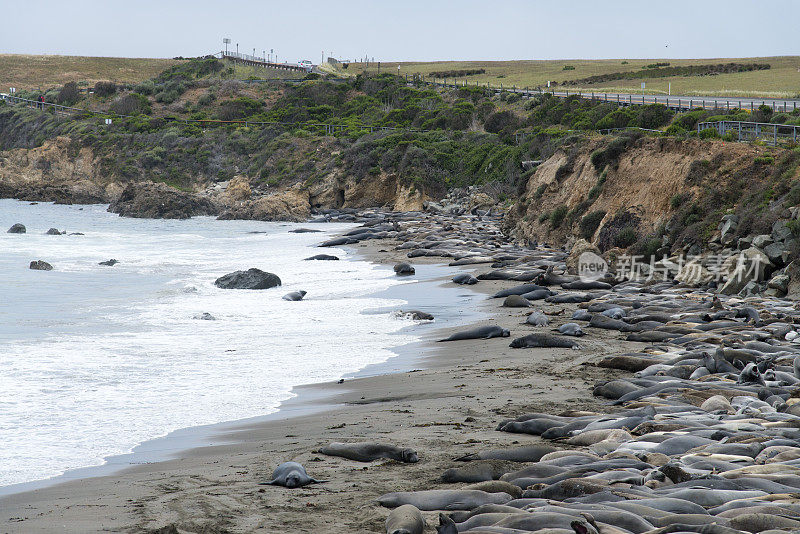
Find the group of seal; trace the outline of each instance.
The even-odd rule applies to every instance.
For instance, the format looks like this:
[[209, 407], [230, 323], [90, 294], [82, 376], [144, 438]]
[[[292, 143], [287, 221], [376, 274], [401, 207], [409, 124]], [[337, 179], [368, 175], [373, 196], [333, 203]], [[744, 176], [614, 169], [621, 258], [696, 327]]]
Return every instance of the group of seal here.
[[[598, 356], [596, 364], [628, 375], [595, 384], [593, 392], [610, 403], [603, 412], [526, 413], [509, 420], [498, 421], [496, 432], [514, 433], [521, 445], [472, 451], [459, 457], [438, 479], [452, 490], [426, 484], [418, 491], [391, 492], [376, 499], [381, 506], [392, 508], [385, 525], [387, 534], [423, 533], [426, 524], [421, 512], [441, 512], [437, 533], [516, 534], [529, 531], [550, 534], [654, 534], [683, 532], [717, 534], [800, 531], [800, 332], [800, 313], [791, 302], [770, 297], [751, 301], [717, 296], [670, 281], [644, 283], [612, 280], [584, 281], [564, 270], [567, 253], [550, 249], [529, 249], [508, 244], [490, 222], [456, 219], [426, 214], [376, 215], [342, 242], [389, 238], [400, 240], [409, 258], [427, 256], [450, 258], [454, 264], [492, 263], [490, 270], [471, 279], [458, 275], [455, 284], [497, 279], [518, 283], [493, 296], [578, 306], [568, 321], [547, 331], [530, 329], [549, 328], [550, 318], [536, 310], [519, 327], [527, 332], [511, 341], [511, 347], [577, 347], [575, 336], [604, 332], [630, 344], [630, 351]], [[348, 459], [387, 457], [360, 444], [332, 444], [323, 449]], [[484, 339], [509, 336], [508, 331], [496, 326], [483, 326], [456, 333], [441, 341]], [[402, 449], [389, 448], [388, 457], [402, 455]], [[435, 231], [431, 220], [441, 224]]]

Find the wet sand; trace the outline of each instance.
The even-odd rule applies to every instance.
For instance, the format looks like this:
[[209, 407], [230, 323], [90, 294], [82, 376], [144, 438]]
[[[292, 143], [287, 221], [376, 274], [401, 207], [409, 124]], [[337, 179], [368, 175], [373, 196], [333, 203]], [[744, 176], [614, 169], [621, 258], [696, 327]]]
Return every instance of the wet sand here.
[[[283, 404], [278, 415], [256, 423], [247, 423], [219, 438], [229, 444], [188, 450], [175, 459], [136, 466], [114, 475], [82, 479], [0, 498], [2, 532], [140, 532], [168, 528], [162, 532], [381, 532], [388, 510], [378, 506], [373, 499], [390, 491], [458, 487], [439, 482], [441, 472], [454, 464], [453, 458], [488, 446], [536, 443], [537, 437], [493, 431], [499, 419], [531, 411], [558, 413], [567, 409], [602, 409], [602, 403], [591, 396], [593, 382], [623, 373], [588, 365], [606, 355], [631, 351], [643, 344], [620, 341], [619, 333], [594, 329], [580, 340], [583, 349], [510, 349], [508, 338], [440, 343], [433, 342], [464, 326], [442, 328], [434, 322], [425, 342], [409, 348], [410, 355], [367, 370], [343, 383], [322, 383], [295, 388], [296, 397]], [[383, 441], [417, 450], [421, 460], [413, 465], [387, 460], [364, 464], [313, 452], [330, 441]], [[502, 299], [480, 298], [477, 311], [484, 313], [474, 324], [495, 324], [511, 330], [513, 337], [535, 331], [532, 326], [522, 324], [527, 311], [501, 307]], [[294, 490], [257, 484], [270, 479], [273, 467], [289, 459], [303, 463], [311, 476], [328, 482]], [[355, 246], [368, 260], [389, 265], [408, 259], [385, 240]], [[475, 286], [460, 287], [443, 278], [440, 283], [457, 288], [465, 294], [476, 291], [485, 296], [517, 282], [483, 281]], [[552, 305], [539, 301], [540, 308], [551, 315], [551, 327], [567, 322], [576, 305]], [[484, 272], [488, 265], [462, 267], [464, 272]], [[412, 360], [419, 368], [391, 373], [393, 367], [407, 367]], [[425, 512], [431, 533], [437, 512]], [[414, 258], [414, 264], [438, 262], [442, 259]], [[467, 319], [475, 311], [464, 309]]]

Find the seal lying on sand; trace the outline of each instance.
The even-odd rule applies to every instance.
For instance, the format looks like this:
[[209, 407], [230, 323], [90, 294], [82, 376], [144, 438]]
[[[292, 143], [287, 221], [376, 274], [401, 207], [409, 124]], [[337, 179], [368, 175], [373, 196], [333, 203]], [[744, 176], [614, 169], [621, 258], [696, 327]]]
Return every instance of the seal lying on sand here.
[[318, 260], [329, 261], [340, 260], [337, 256], [325, 254], [320, 254], [313, 256], [303, 259], [306, 261], [311, 261]]
[[332, 442], [327, 446], [323, 447], [318, 451], [322, 454], [341, 457], [356, 461], [367, 462], [382, 458], [391, 459], [407, 463], [416, 463], [418, 460], [417, 452], [409, 448], [402, 448], [390, 445], [366, 442], [356, 443], [350, 443]]
[[484, 504], [504, 504], [512, 500], [511, 495], [504, 493], [489, 493], [478, 490], [425, 490], [413, 492], [396, 492], [383, 495], [376, 500], [382, 507], [395, 508], [405, 504], [411, 504], [423, 511], [444, 510], [470, 510]]
[[468, 454], [455, 459], [457, 461], [496, 460], [503, 460], [523, 463], [540, 461], [542, 457], [556, 450], [554, 447], [546, 444], [540, 444], [503, 449], [492, 449], [475, 453]]
[[455, 333], [447, 338], [439, 340], [439, 342], [474, 339], [488, 339], [498, 337], [507, 337], [510, 335], [510, 331], [497, 326], [482, 326], [472, 329]]
[[463, 273], [455, 276], [452, 280], [454, 283], [464, 285], [473, 285], [478, 283], [478, 279], [471, 275], [467, 273]]
[[530, 314], [525, 321], [527, 325], [528, 324], [535, 326], [546, 326], [549, 324], [549, 320], [541, 311], [537, 311]]
[[386, 520], [386, 534], [422, 534], [425, 527], [425, 521], [419, 509], [411, 505], [402, 505], [391, 512]]
[[289, 488], [295, 488], [304, 486], [313, 483], [320, 483], [325, 482], [310, 477], [306, 472], [305, 468], [299, 463], [290, 461], [280, 464], [273, 472], [273, 479], [268, 482], [261, 483], [261, 485], [277, 485]]
[[580, 348], [578, 344], [574, 341], [560, 337], [558, 337], [548, 334], [538, 333], [534, 333], [523, 337], [514, 339], [509, 346], [512, 348], [545, 348], [549, 347], [566, 348]]

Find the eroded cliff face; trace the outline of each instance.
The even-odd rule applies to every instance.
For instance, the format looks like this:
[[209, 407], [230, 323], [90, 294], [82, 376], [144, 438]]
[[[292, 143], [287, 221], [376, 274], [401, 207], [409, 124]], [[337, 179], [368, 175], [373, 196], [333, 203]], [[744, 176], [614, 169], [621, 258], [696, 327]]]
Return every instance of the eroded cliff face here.
[[[320, 179], [311, 180], [300, 177], [269, 186], [257, 178], [239, 175], [228, 181], [216, 182], [202, 176], [195, 177], [191, 188], [180, 190], [149, 182], [103, 174], [100, 162], [89, 148], [82, 147], [67, 137], [59, 137], [33, 149], [14, 149], [0, 153], [0, 197], [34, 201], [53, 201], [61, 203], [111, 203], [113, 211], [128, 216], [176, 218], [217, 213], [224, 219], [242, 219], [300, 221], [309, 218], [313, 209], [363, 208], [376, 207], [402, 211], [422, 210], [424, 202], [431, 199], [419, 190], [403, 185], [396, 176], [383, 173], [359, 181], [336, 169]], [[149, 205], [157, 201], [159, 191], [166, 192], [179, 209], [172, 210]], [[198, 207], [197, 213], [192, 212], [193, 207]]]
[[52, 201], [62, 203], [99, 203], [108, 202], [120, 194], [122, 189], [113, 178], [103, 176], [99, 171], [99, 166], [90, 148], [80, 147], [68, 137], [59, 137], [44, 143], [41, 147], [30, 149], [16, 149], [0, 152], [0, 198], [12, 198], [35, 201]]
[[[614, 163], [596, 166], [592, 161], [592, 154], [609, 146], [609, 139], [591, 141], [581, 146], [560, 150], [540, 165], [524, 186], [519, 197], [506, 216], [504, 229], [518, 239], [569, 245], [582, 234], [587, 240], [597, 242], [606, 225], [619, 222], [621, 217], [634, 223], [640, 235], [646, 234], [669, 222], [677, 208], [675, 198], [687, 203], [706, 195], [710, 186], [721, 188], [735, 187], [731, 178], [739, 170], [748, 168], [767, 149], [743, 144], [660, 138], [641, 138], [631, 142]], [[590, 213], [600, 221], [595, 227], [580, 222]]]

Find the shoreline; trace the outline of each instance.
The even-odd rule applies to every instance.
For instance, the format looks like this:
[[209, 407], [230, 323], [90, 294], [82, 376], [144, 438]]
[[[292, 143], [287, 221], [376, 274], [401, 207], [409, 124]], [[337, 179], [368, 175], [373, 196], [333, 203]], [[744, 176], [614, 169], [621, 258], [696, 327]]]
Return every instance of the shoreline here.
[[[132, 467], [153, 464], [173, 459], [192, 450], [200, 448], [235, 444], [236, 440], [228, 437], [244, 428], [326, 411], [337, 407], [328, 400], [335, 396], [336, 381], [301, 384], [292, 387], [291, 396], [280, 403], [276, 411], [267, 414], [203, 425], [180, 428], [165, 435], [149, 439], [136, 445], [129, 453], [104, 456], [103, 464], [70, 469], [53, 477], [4, 486], [0, 486], [0, 499], [21, 493], [43, 489], [69, 482], [98, 477], [117, 475]], [[406, 325], [391, 335], [403, 335], [411, 330], [422, 329], [419, 341], [393, 347], [389, 349], [394, 355], [385, 361], [366, 365], [357, 371], [341, 376], [343, 380], [410, 371], [417, 362], [411, 354], [427, 343], [424, 337], [426, 331], [445, 328], [454, 318], [443, 319], [437, 315], [437, 320], [433, 324], [418, 323]], [[428, 263], [420, 266], [426, 271], [414, 277], [409, 284], [399, 284], [366, 296], [372, 298], [402, 299], [408, 302], [405, 307], [424, 310], [431, 307], [423, 302], [410, 302], [406, 297], [423, 301], [421, 290], [409, 291], [409, 285], [423, 284], [433, 286], [438, 294], [448, 275], [443, 271], [455, 269], [439, 263]], [[382, 268], [387, 266], [372, 261], [369, 256], [356, 248], [347, 246], [354, 254], [345, 260], [367, 262]], [[367, 309], [361, 314], [384, 313], [391, 310]], [[318, 391], [316, 386], [329, 386], [332, 391], [324, 392]], [[472, 313], [477, 317], [481, 314]]]
[[[435, 474], [450, 466], [453, 457], [481, 446], [540, 442], [539, 438], [491, 431], [499, 418], [532, 409], [549, 411], [580, 407], [590, 409], [600, 406], [588, 388], [594, 378], [613, 376], [608, 370], [579, 365], [601, 354], [616, 352], [606, 341], [609, 335], [601, 331], [587, 345], [587, 352], [567, 349], [538, 349], [519, 351], [508, 348], [508, 338], [437, 344], [431, 341], [456, 328], [436, 323], [430, 334], [414, 346], [408, 369], [392, 372], [369, 366], [341, 384], [329, 383], [310, 384], [292, 389], [296, 396], [284, 402], [270, 420], [242, 421], [224, 433], [226, 444], [197, 447], [166, 461], [134, 466], [109, 476], [77, 479], [38, 490], [0, 497], [0, 506], [6, 513], [5, 532], [48, 531], [48, 526], [59, 524], [63, 532], [89, 532], [103, 530], [146, 531], [177, 525], [195, 525], [204, 532], [253, 531], [270, 532], [292, 530], [299, 520], [312, 526], [298, 531], [321, 532], [333, 531], [376, 532], [389, 512], [375, 505], [374, 498], [389, 491], [417, 489], [421, 481], [429, 487], [442, 486]], [[388, 441], [420, 450], [421, 462], [409, 466], [391, 461], [362, 464], [317, 455], [314, 451], [330, 441]], [[467, 288], [441, 279], [437, 283], [471, 295], [471, 305], [454, 305], [454, 315], [477, 308], [480, 314], [467, 324], [496, 324], [520, 332], [533, 330], [522, 325], [522, 310], [496, 307], [502, 302], [484, 296], [510, 284], [504, 281], [485, 281]], [[330, 482], [297, 490], [258, 486], [261, 481], [268, 480], [275, 465], [288, 460], [300, 461], [315, 476]], [[397, 251], [385, 241], [371, 241], [354, 247], [362, 257], [382, 266], [406, 259], [405, 251]], [[487, 264], [447, 267], [456, 273], [486, 270]], [[421, 269], [444, 260], [424, 257], [410, 260]], [[543, 306], [562, 316], [569, 305]], [[410, 362], [425, 362], [424, 369], [414, 369]], [[387, 360], [394, 366], [400, 360], [396, 357]], [[428, 514], [430, 524], [435, 523], [435, 514]], [[392, 287], [408, 289], [407, 283]], [[315, 507], [311, 518], [307, 507]]]

